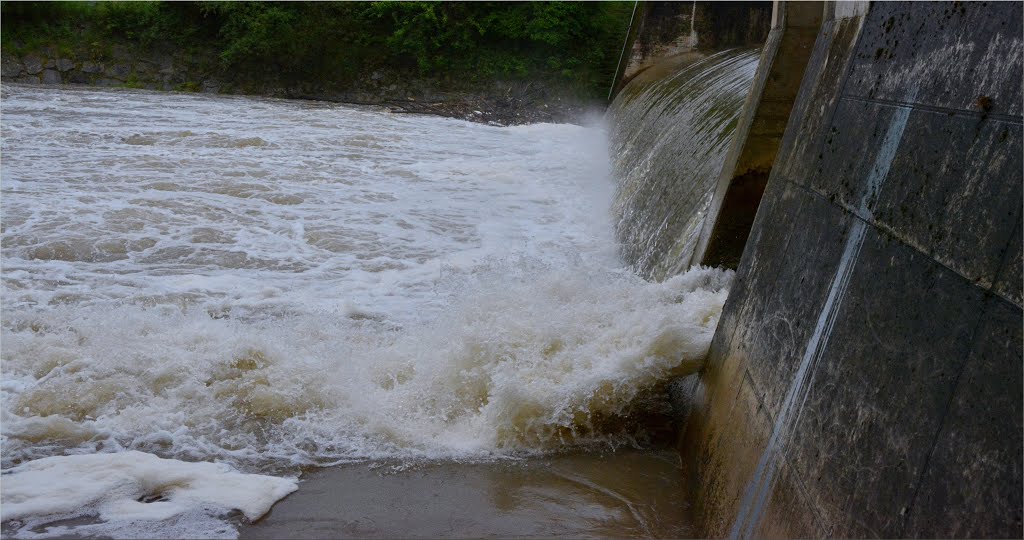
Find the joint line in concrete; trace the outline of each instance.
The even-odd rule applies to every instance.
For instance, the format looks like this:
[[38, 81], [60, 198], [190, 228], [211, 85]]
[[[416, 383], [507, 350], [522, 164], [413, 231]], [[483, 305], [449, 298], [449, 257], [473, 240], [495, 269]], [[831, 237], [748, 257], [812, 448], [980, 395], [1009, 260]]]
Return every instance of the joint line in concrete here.
[[776, 419], [770, 439], [759, 461], [753, 477], [747, 487], [736, 519], [730, 533], [731, 538], [752, 538], [774, 484], [781, 461], [781, 453], [788, 444], [794, 428], [801, 416], [809, 390], [808, 382], [828, 342], [866, 235], [870, 212], [868, 208], [881, 189], [890, 169], [911, 112], [912, 108], [901, 108], [894, 115], [882, 144], [882, 148], [877, 157], [867, 180], [867, 189], [859, 204], [858, 215], [853, 216], [853, 223], [826, 299], [800, 364]]
[[795, 423], [791, 418], [797, 416], [805, 401], [809, 376], [827, 344], [838, 311], [866, 233], [866, 225], [862, 220], [854, 218], [854, 222], [826, 300], [795, 376], [789, 388], [772, 431], [772, 435], [759, 461], [753, 477], [746, 490], [739, 513], [730, 534], [731, 538], [750, 538], [755, 536], [754, 531], [775, 481], [782, 451], [788, 442]]
[[1019, 125], [1024, 123], [1024, 118], [1020, 115], [1016, 115], [997, 113], [986, 113], [981, 111], [977, 111], [932, 105], [914, 103], [907, 101], [890, 100], [877, 98], [870, 98], [859, 96], [846, 95], [841, 99], [863, 103], [887, 105], [898, 107], [905, 107], [923, 111], [955, 115], [974, 118], [986, 118]]
[[[971, 345], [966, 351], [964, 360], [957, 371], [950, 394], [945, 404], [939, 425], [935, 431], [912, 494], [907, 505], [907, 511], [903, 517], [903, 522], [900, 528], [899, 537], [906, 537], [906, 531], [911, 513], [914, 508], [921, 488], [930, 469], [932, 459], [937, 449], [940, 437], [950, 419], [950, 414], [964, 373], [968, 368], [971, 356], [978, 346], [978, 330], [982, 325], [987, 315], [992, 309], [991, 299], [984, 301], [983, 307], [972, 327], [970, 341]], [[1010, 245], [1004, 249], [999, 266], [1000, 270], [1004, 267], [1011, 251]], [[992, 288], [988, 290], [994, 294], [993, 298], [1008, 300]], [[1021, 211], [1017, 213], [1017, 228], [1021, 227]], [[1011, 238], [1008, 242], [1012, 242], [1012, 233]]]

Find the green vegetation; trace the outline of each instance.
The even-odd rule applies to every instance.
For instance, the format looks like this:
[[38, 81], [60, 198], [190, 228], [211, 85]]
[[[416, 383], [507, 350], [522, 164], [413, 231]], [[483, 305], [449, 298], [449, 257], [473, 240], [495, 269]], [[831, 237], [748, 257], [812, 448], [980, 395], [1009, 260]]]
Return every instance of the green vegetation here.
[[2, 47], [20, 52], [29, 52], [45, 45], [56, 46], [68, 54], [85, 44], [100, 54], [114, 42], [125, 42], [141, 47], [150, 47], [159, 42], [168, 41], [174, 44], [181, 44], [196, 40], [204, 41], [216, 37], [217, 29], [205, 23], [200, 6], [194, 3], [126, 1], [112, 2], [13, 2], [5, 1], [0, 4], [0, 22], [2, 26]]
[[343, 88], [381, 68], [437, 79], [451, 84], [484, 83], [494, 80], [541, 79], [566, 83], [592, 96], [601, 96], [612, 77], [633, 6], [633, 2], [69, 2], [2, 2], [2, 47], [20, 53], [47, 46], [99, 58], [109, 55], [112, 44], [136, 51], [194, 49], [218, 60], [221, 71], [287, 83], [321, 83]]
[[188, 81], [180, 84], [175, 87], [175, 91], [186, 92], [200, 92], [201, 88], [200, 84], [192, 81]]

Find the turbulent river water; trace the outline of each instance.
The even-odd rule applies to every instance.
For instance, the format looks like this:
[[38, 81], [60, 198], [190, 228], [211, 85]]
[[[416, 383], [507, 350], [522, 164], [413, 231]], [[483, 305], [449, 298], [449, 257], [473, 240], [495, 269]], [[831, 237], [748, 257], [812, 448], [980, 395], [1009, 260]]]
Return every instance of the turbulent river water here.
[[[90, 534], [234, 535], [210, 520], [231, 507], [255, 518], [291, 489], [302, 467], [359, 462], [484, 461], [644, 443], [643, 417], [660, 407], [657, 385], [697, 364], [706, 353], [732, 275], [700, 267], [657, 283], [641, 279], [621, 262], [609, 210], [615, 189], [602, 128], [544, 124], [501, 128], [448, 119], [299, 101], [4, 85], [2, 92], [2, 164], [0, 168], [2, 263], [2, 354], [3, 519], [9, 522], [100, 515]], [[176, 529], [145, 529], [139, 522], [165, 523], [173, 518]], [[16, 535], [60, 534], [61, 527], [32, 532], [26, 525]]]

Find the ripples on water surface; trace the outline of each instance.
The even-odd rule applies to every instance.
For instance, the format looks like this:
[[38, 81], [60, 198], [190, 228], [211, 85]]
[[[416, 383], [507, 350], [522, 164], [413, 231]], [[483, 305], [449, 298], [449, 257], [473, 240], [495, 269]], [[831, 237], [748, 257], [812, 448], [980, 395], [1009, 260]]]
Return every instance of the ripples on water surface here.
[[483, 459], [557, 451], [582, 445], [634, 444], [641, 432], [622, 416], [641, 416], [651, 404], [644, 391], [704, 357], [731, 276], [717, 271], [695, 270], [660, 283], [647, 283], [621, 268], [608, 212], [613, 190], [602, 130], [568, 125], [540, 125], [500, 128], [435, 117], [407, 116], [319, 103], [229, 97], [3, 86], [2, 164], [3, 469], [48, 456], [119, 452], [127, 469], [142, 467], [129, 449], [187, 461], [218, 461], [248, 472], [294, 475], [298, 466], [372, 460]]

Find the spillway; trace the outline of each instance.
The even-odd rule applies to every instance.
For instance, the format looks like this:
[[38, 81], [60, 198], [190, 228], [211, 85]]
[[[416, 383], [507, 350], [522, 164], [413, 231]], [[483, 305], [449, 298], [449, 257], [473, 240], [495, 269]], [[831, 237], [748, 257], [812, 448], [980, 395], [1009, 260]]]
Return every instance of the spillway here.
[[650, 68], [649, 72], [668, 71], [664, 74], [641, 73], [618, 95], [607, 113], [614, 173], [619, 187], [613, 203], [616, 231], [623, 257], [639, 275], [650, 279], [663, 280], [688, 268], [712, 196], [758, 64], [759, 50], [733, 49], [703, 57], [699, 56], [669, 65]]

